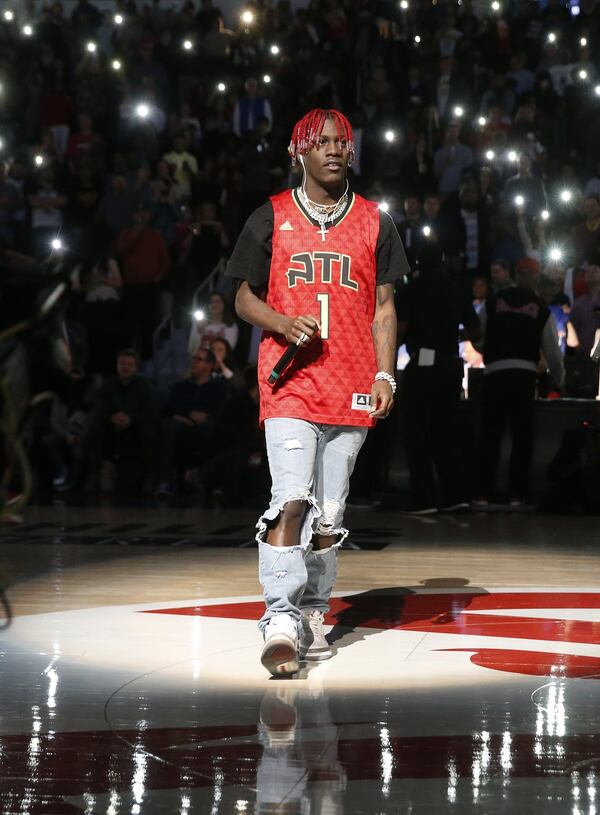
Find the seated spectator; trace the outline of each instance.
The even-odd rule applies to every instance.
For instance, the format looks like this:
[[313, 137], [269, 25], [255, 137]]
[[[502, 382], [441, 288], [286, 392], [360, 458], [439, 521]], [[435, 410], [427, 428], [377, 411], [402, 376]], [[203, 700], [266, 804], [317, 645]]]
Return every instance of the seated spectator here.
[[191, 463], [206, 463], [218, 447], [220, 441], [215, 435], [215, 421], [225, 402], [229, 387], [224, 379], [214, 377], [215, 356], [210, 348], [201, 347], [193, 354], [189, 377], [177, 383], [172, 387], [163, 411], [164, 417], [161, 424], [160, 443], [159, 482], [155, 495], [172, 495], [178, 485], [175, 478], [181, 475], [183, 465]]
[[192, 355], [198, 347], [210, 347], [212, 342], [218, 338], [226, 338], [232, 349], [236, 347], [239, 335], [239, 328], [222, 294], [214, 291], [210, 296], [207, 313], [204, 319], [196, 322], [192, 326], [189, 343], [189, 350]]
[[211, 345], [211, 349], [215, 356], [215, 376], [224, 378], [232, 390], [239, 390], [243, 385], [243, 378], [239, 371], [237, 364], [233, 355], [232, 349], [228, 341], [224, 338], [216, 338]]
[[137, 467], [136, 481], [146, 480], [147, 488], [155, 465], [156, 429], [156, 414], [152, 389], [149, 381], [139, 374], [139, 356], [134, 349], [122, 349], [117, 356], [116, 375], [104, 382], [97, 395], [88, 440], [90, 467], [86, 486], [89, 491], [99, 488], [104, 491], [114, 490], [117, 463], [132, 460]]

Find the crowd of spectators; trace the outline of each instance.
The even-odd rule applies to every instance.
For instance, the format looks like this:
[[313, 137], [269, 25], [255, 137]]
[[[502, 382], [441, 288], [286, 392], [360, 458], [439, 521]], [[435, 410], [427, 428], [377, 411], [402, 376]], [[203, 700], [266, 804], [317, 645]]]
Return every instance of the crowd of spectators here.
[[[173, 490], [172, 456], [188, 447], [188, 437], [214, 439], [191, 414], [228, 414], [230, 399], [255, 392], [243, 373], [256, 359], [257, 337], [232, 314], [232, 293], [222, 276], [211, 274], [225, 262], [248, 214], [270, 194], [299, 182], [298, 168], [290, 168], [286, 148], [293, 121], [313, 106], [343, 109], [353, 123], [357, 155], [352, 171], [353, 188], [388, 208], [401, 233], [409, 260], [414, 261], [425, 240], [438, 240], [450, 269], [472, 287], [475, 304], [511, 281], [519, 264], [534, 264], [539, 295], [554, 310], [564, 353], [588, 356], [596, 337], [600, 291], [600, 65], [600, 9], [597, 1], [471, 0], [253, 0], [216, 7], [218, 0], [135, 0], [56, 2], [24, 0], [0, 8], [0, 244], [5, 265], [64, 251], [80, 258], [80, 287], [67, 314], [75, 370], [106, 380], [88, 428], [58, 407], [37, 432], [56, 483], [64, 487], [64, 443], [72, 450], [85, 435], [88, 460], [95, 462], [91, 486], [113, 447], [101, 422], [125, 411], [120, 401], [127, 364], [153, 382], [157, 413], [135, 432], [161, 436], [143, 469], [155, 473], [159, 489]], [[205, 365], [218, 383], [209, 409], [186, 393]], [[135, 387], [140, 409], [149, 403], [141, 385]], [[474, 349], [464, 352], [473, 365], [482, 364]]]

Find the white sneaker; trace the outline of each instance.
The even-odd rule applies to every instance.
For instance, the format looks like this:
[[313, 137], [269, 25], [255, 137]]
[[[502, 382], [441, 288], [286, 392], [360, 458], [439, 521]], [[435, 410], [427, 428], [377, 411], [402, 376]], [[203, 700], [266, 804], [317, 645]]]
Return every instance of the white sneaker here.
[[305, 659], [318, 661], [328, 659], [332, 657], [332, 651], [323, 631], [324, 615], [316, 609], [303, 610], [301, 619], [302, 625], [300, 644], [300, 656]]
[[281, 613], [273, 616], [266, 626], [264, 633], [265, 642], [262, 650], [261, 659], [262, 664], [275, 676], [294, 673], [298, 671], [298, 632], [296, 623], [289, 614]]

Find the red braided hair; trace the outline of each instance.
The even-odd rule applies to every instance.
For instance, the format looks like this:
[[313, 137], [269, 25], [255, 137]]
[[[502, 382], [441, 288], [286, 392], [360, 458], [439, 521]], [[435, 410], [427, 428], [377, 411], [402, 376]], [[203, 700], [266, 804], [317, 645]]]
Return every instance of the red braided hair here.
[[338, 136], [338, 143], [346, 142], [350, 163], [354, 160], [355, 154], [352, 128], [350, 123], [344, 115], [336, 110], [316, 108], [310, 111], [294, 125], [292, 136], [288, 149], [293, 165], [297, 161], [299, 156], [305, 155], [309, 150], [318, 145], [318, 140], [321, 134], [326, 120], [332, 120], [336, 125]]

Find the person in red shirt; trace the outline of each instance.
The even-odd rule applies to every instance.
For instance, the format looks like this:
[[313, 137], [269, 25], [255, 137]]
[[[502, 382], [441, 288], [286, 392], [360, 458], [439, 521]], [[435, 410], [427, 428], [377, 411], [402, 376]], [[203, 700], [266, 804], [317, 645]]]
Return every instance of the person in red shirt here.
[[[393, 282], [407, 274], [408, 267], [401, 241], [390, 217], [348, 188], [347, 168], [355, 153], [350, 122], [338, 111], [315, 109], [295, 125], [289, 150], [293, 163], [299, 161], [305, 170], [301, 187], [275, 195], [249, 217], [232, 255], [226, 274], [240, 281], [236, 299], [236, 312], [243, 319], [263, 330], [259, 353], [260, 421], [265, 428], [272, 485], [271, 505], [258, 521], [259, 574], [265, 595], [266, 610], [258, 625], [265, 639], [261, 660], [273, 675], [295, 673], [299, 658], [326, 660], [332, 653], [323, 632], [323, 618], [335, 580], [337, 551], [348, 533], [342, 524], [350, 476], [368, 428], [391, 411], [395, 389], [396, 319], [393, 294]], [[271, 388], [268, 382], [273, 367], [289, 345], [299, 348], [295, 358]]]

